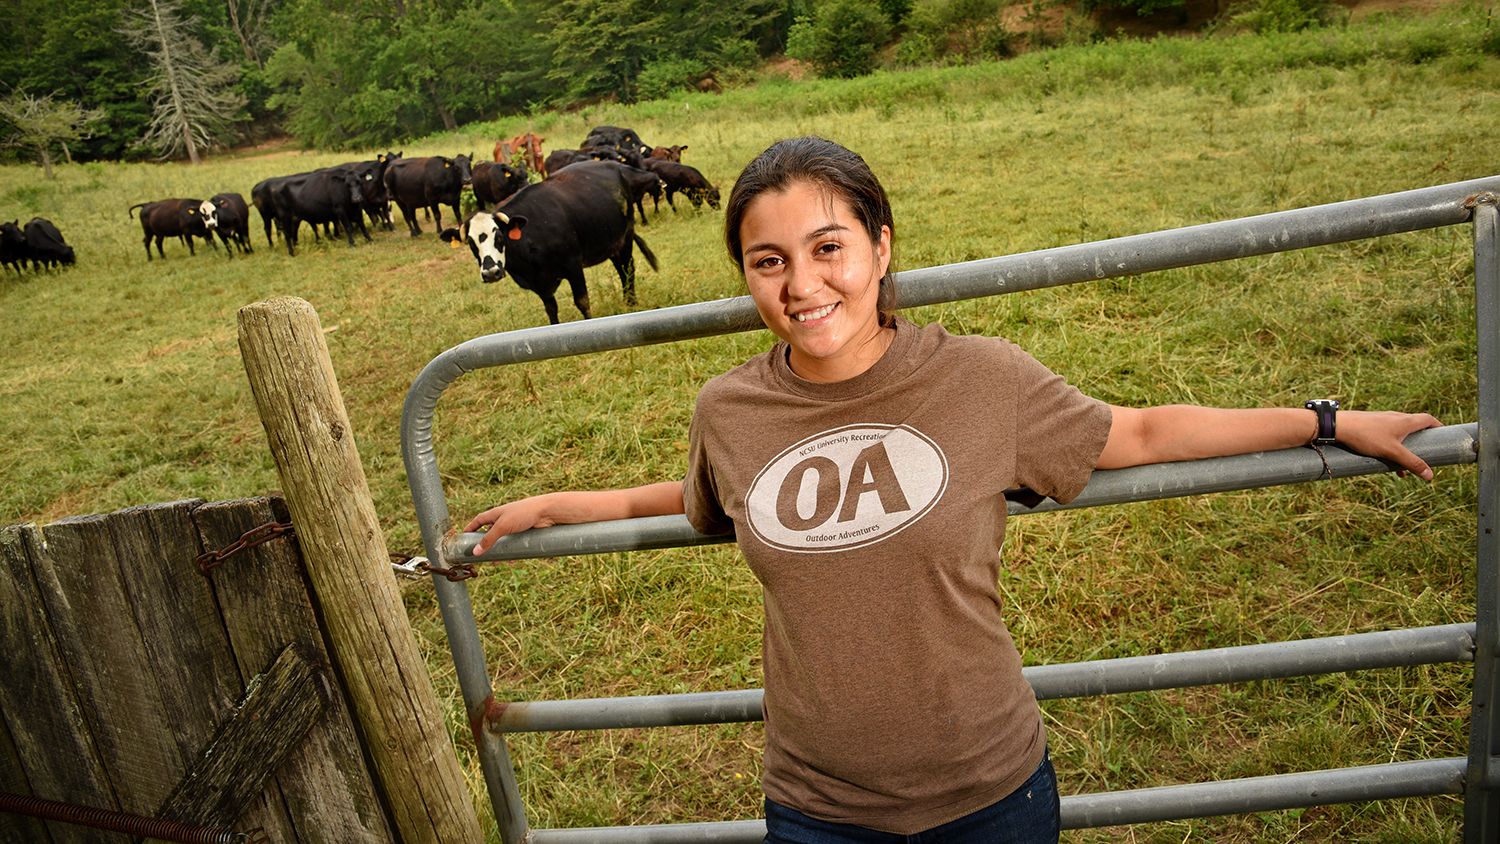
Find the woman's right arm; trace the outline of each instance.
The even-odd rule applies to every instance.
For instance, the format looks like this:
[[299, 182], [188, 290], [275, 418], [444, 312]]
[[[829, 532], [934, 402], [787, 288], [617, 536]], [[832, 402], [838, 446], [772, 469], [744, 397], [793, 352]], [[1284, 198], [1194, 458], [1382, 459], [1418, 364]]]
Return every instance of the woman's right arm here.
[[569, 491], [549, 493], [499, 505], [478, 514], [466, 525], [465, 531], [472, 532], [488, 526], [485, 535], [472, 549], [473, 556], [483, 554], [502, 536], [534, 528], [660, 515], [684, 514], [685, 510], [682, 481], [669, 481], [626, 489], [591, 491]]

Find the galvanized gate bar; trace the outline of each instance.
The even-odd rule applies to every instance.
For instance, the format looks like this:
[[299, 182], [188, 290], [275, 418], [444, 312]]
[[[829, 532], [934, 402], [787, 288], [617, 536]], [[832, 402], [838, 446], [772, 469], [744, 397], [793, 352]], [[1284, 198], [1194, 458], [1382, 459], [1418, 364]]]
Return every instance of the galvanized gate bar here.
[[1479, 468], [1476, 563], [1477, 640], [1465, 804], [1465, 840], [1471, 842], [1500, 842], [1500, 796], [1492, 784], [1497, 780], [1494, 755], [1500, 752], [1500, 649], [1500, 517], [1500, 234], [1497, 230], [1496, 198], [1492, 193], [1475, 202], [1473, 227], [1476, 294]]
[[[1198, 226], [901, 273], [897, 276], [902, 306], [914, 306], [1161, 270], [1467, 222], [1476, 194], [1500, 191], [1500, 176]], [[440, 395], [461, 375], [473, 369], [756, 329], [761, 324], [749, 297], [737, 298], [491, 335], [468, 341], [439, 354], [419, 373], [407, 395], [402, 414], [403, 458], [427, 555], [438, 569], [449, 563], [443, 541], [452, 526], [432, 443], [433, 418]], [[433, 580], [470, 721], [480, 723], [492, 704], [488, 671], [466, 587], [435, 575]], [[489, 730], [476, 729], [479, 757], [503, 839], [510, 844], [525, 840], [529, 827], [503, 743]], [[1494, 653], [1496, 601], [1481, 588], [1479, 623], [1483, 647]], [[1490, 309], [1480, 309], [1481, 357], [1496, 358], [1483, 348], [1496, 337]], [[1494, 365], [1481, 367], [1481, 425], [1485, 424], [1485, 384], [1497, 377]], [[1476, 709], [1490, 706], [1494, 677], [1483, 687], [1476, 685]], [[1491, 483], [1495, 494], [1481, 500], [1481, 513], [1496, 513], [1500, 490]], [[1473, 750], [1474, 765], [1487, 770], [1490, 755]], [[1482, 794], [1488, 817], [1500, 817], [1488, 792]], [[1486, 747], [1493, 747], [1496, 730], [1485, 727]], [[1494, 568], [1493, 548], [1480, 569]], [[1481, 488], [1496, 472], [1481, 470]], [[1491, 407], [1490, 431], [1500, 415]]]
[[[1023, 673], [1040, 701], [1404, 666], [1473, 661], [1475, 624], [1463, 623], [1282, 642], [1072, 663], [1023, 667]], [[763, 720], [761, 689], [719, 692], [522, 702], [509, 702], [487, 727], [502, 732], [534, 732], [676, 726]]]
[[1456, 793], [1464, 791], [1464, 758], [1447, 758], [1267, 776], [1224, 781], [1084, 795], [1062, 799], [1063, 828], [1073, 829], [1277, 810], [1328, 804]]
[[[1455, 757], [1201, 783], [1061, 797], [1062, 828], [1075, 829], [1288, 809], [1318, 805], [1458, 793], [1463, 791], [1465, 758]], [[708, 841], [758, 844], [766, 833], [764, 821], [533, 830], [535, 844], [581, 844], [585, 842], [608, 842], [612, 844], [649, 844]]]
[[[1066, 506], [1047, 499], [1033, 507], [1012, 501], [1007, 504], [1010, 515], [1137, 502], [1314, 481], [1324, 474], [1324, 462], [1309, 448], [1295, 448], [1276, 451], [1095, 472], [1083, 492]], [[697, 533], [683, 516], [659, 516], [536, 529], [503, 537], [479, 558], [468, 555], [483, 533], [460, 533], [446, 545], [449, 559], [495, 561], [592, 554], [732, 542], [733, 534], [711, 536]], [[1434, 467], [1472, 463], [1477, 460], [1477, 425], [1470, 423], [1416, 432], [1406, 441], [1409, 448]], [[1384, 462], [1335, 447], [1324, 448], [1329, 470], [1336, 479], [1392, 471]]]

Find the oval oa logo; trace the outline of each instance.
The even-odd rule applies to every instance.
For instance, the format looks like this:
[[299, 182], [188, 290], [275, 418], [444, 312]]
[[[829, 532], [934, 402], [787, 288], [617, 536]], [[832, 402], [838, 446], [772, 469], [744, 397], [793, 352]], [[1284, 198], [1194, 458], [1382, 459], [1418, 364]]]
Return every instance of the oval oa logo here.
[[911, 427], [876, 424], [858, 424], [825, 431], [792, 446], [772, 460], [753, 480], [747, 498], [748, 521], [753, 533], [764, 543], [787, 551], [810, 553], [846, 550], [880, 542], [920, 519], [939, 501], [947, 485], [948, 469], [945, 455], [933, 441]]

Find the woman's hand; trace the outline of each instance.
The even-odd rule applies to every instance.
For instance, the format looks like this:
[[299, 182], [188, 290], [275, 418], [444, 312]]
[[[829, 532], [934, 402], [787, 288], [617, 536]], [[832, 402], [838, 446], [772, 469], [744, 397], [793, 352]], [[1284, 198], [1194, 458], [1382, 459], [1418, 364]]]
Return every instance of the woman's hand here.
[[1440, 422], [1433, 416], [1425, 413], [1411, 414], [1393, 411], [1367, 411], [1339, 410], [1336, 419], [1336, 439], [1339, 444], [1361, 454], [1389, 461], [1399, 466], [1398, 475], [1404, 476], [1408, 471], [1429, 482], [1433, 476], [1433, 470], [1422, 460], [1403, 445], [1405, 438], [1416, 431], [1441, 426]]
[[465, 531], [472, 532], [488, 526], [485, 534], [470, 552], [476, 556], [488, 551], [500, 537], [531, 529], [549, 527], [560, 524], [572, 524], [683, 513], [685, 509], [681, 481], [668, 481], [633, 488], [596, 491], [570, 491], [549, 493], [499, 505], [479, 513], [466, 524]]
[[567, 493], [549, 493], [495, 506], [478, 514], [465, 525], [465, 531], [472, 532], [486, 528], [485, 535], [471, 550], [472, 555], [479, 555], [488, 550], [500, 537], [535, 528], [549, 527], [560, 523], [558, 515], [555, 511], [558, 497]]

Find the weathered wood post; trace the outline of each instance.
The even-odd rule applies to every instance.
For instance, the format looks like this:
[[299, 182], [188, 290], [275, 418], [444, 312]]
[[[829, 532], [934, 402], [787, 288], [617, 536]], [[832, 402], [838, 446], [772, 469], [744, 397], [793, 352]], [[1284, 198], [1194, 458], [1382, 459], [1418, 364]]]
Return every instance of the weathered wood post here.
[[484, 838], [443, 717], [404, 609], [318, 317], [310, 304], [299, 298], [277, 297], [239, 310], [239, 341], [245, 367], [312, 582], [367, 745], [402, 839], [409, 842], [449, 842], [471, 844]]

